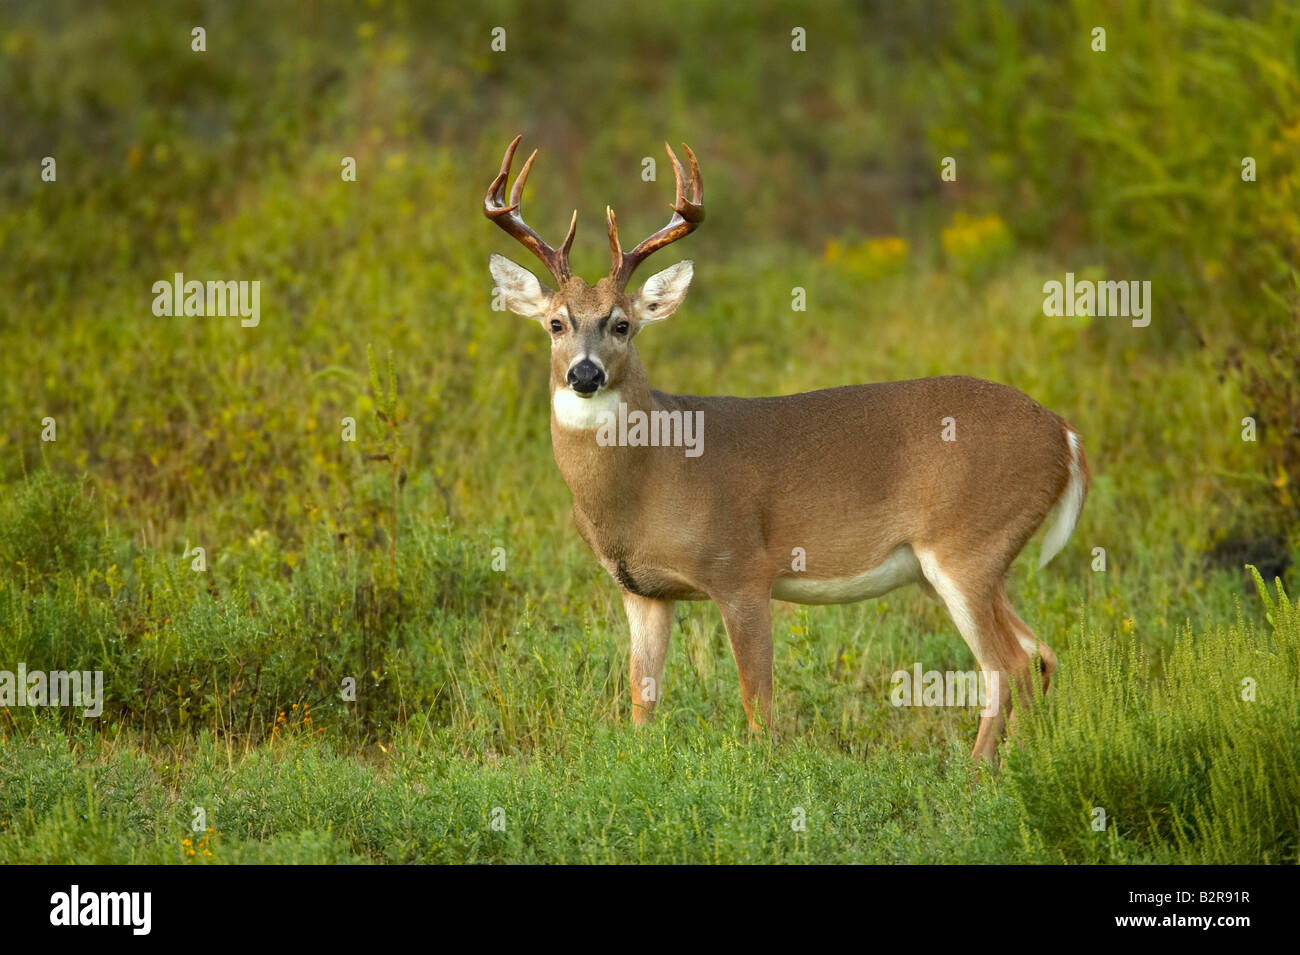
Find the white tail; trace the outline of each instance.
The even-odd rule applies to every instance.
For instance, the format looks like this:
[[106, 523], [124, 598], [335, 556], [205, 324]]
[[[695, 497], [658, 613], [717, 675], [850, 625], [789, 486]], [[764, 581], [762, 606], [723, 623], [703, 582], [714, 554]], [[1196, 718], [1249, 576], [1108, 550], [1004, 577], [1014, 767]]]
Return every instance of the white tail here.
[[1087, 492], [1087, 478], [1082, 459], [1081, 443], [1078, 434], [1067, 427], [1066, 434], [1070, 454], [1069, 481], [1047, 518], [1048, 529], [1042, 540], [1039, 567], [1044, 567], [1066, 546], [1077, 524]]

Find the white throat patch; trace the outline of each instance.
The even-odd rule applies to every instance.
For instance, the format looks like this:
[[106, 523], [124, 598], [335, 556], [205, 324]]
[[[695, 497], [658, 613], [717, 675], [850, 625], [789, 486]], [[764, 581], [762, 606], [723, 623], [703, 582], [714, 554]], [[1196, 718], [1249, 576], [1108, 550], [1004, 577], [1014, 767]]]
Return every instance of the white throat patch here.
[[559, 423], [566, 428], [577, 430], [595, 430], [603, 423], [609, 420], [608, 416], [613, 415], [616, 421], [621, 398], [617, 390], [603, 389], [590, 398], [583, 398], [567, 387], [558, 389], [554, 393], [552, 403], [554, 414]]

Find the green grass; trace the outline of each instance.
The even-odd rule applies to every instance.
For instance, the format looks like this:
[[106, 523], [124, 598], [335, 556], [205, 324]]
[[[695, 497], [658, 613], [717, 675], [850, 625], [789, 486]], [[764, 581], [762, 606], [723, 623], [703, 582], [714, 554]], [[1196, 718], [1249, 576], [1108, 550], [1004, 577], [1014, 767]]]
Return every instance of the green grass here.
[[[509, 697], [533, 735], [531, 745], [503, 746], [492, 730], [515, 726], [500, 710], [480, 703], [450, 721], [418, 712], [382, 746], [342, 747], [328, 716], [321, 735], [292, 715], [274, 739], [255, 745], [242, 737], [206, 731], [174, 746], [149, 745], [137, 731], [74, 732], [70, 741], [55, 720], [36, 720], [0, 773], [0, 862], [197, 862], [914, 862], [1295, 862], [1299, 829], [1296, 667], [1300, 654], [1300, 615], [1278, 608], [1273, 630], [1261, 633], [1245, 623], [1206, 634], [1187, 633], [1168, 657], [1166, 681], [1155, 685], [1138, 645], [1082, 633], [1072, 645], [1056, 705], [1041, 708], [997, 778], [975, 778], [963, 743], [935, 725], [925, 741], [901, 726], [880, 694], [860, 693], [876, 738], [855, 746], [839, 726], [821, 725], [812, 703], [799, 707], [815, 725], [775, 746], [745, 742], [733, 720], [700, 718], [710, 705], [689, 674], [705, 682], [680, 651], [667, 716], [646, 732], [609, 724], [606, 685], [577, 674], [560, 700], [546, 673], [574, 669], [560, 651], [539, 649]], [[186, 855], [198, 837], [188, 829], [199, 806], [213, 829], [206, 854]], [[1237, 676], [1260, 674], [1257, 700], [1243, 702]], [[1106, 810], [1106, 831], [1092, 829], [1096, 806]], [[788, 643], [781, 662], [797, 672]]]
[[[313, 6], [267, 15], [200, 4], [144, 20], [112, 7], [83, 15], [57, 3], [14, 8], [0, 20], [0, 191], [0, 669], [101, 669], [105, 715], [0, 707], [0, 862], [1300, 862], [1300, 623], [1281, 593], [1300, 590], [1300, 471], [1284, 334], [1300, 313], [1293, 276], [1300, 90], [1296, 75], [1296, 13], [1286, 4], [1064, 4], [826, 5], [792, 14], [779, 4], [554, 9], [504, 3], [432, 17], [400, 3]], [[1011, 383], [1065, 416], [1083, 433], [1095, 481], [1071, 545], [1045, 569], [1021, 559], [1010, 581], [1018, 611], [1060, 655], [1058, 679], [995, 775], [970, 765], [976, 711], [889, 705], [895, 669], [971, 669], [971, 655], [939, 608], [911, 589], [862, 605], [808, 609], [776, 603], [776, 743], [748, 743], [728, 641], [711, 604], [679, 604], [657, 724], [638, 734], [629, 725], [626, 628], [616, 588], [578, 539], [549, 447], [545, 339], [534, 324], [489, 308], [488, 252], [523, 256], [480, 216], [479, 203], [511, 134], [543, 147], [526, 196], [529, 218], [549, 237], [580, 207], [575, 266], [591, 279], [608, 267], [598, 209], [612, 201], [627, 235], [661, 226], [669, 184], [640, 182], [640, 161], [666, 137], [691, 143], [703, 165], [710, 220], [680, 248], [697, 261], [695, 285], [680, 312], [637, 342], [654, 386], [670, 391], [751, 395], [959, 372]], [[1154, 280], [1154, 324], [1043, 318], [1041, 285], [1065, 274]], [[262, 323], [152, 316], [150, 286], [173, 274], [262, 280]], [[807, 26], [817, 58], [784, 60], [791, 21]], [[377, 452], [397, 456], [396, 582], [390, 576], [392, 472]], [[396, 406], [372, 389], [367, 351], [384, 379], [392, 352]], [[1261, 156], [1259, 183], [1232, 181], [1245, 153]], [[959, 156], [958, 188], [939, 186], [938, 157]], [[1106, 22], [1110, 51], [1093, 55], [1079, 36]], [[209, 23], [208, 57], [187, 51], [191, 25]], [[485, 37], [505, 22], [512, 52], [494, 58]], [[60, 159], [56, 185], [33, 174], [46, 154]], [[1248, 561], [1283, 579], [1265, 588], [1243, 572]], [[359, 182], [339, 181], [340, 156], [359, 158]], [[1260, 442], [1240, 440], [1245, 415], [1259, 419]], [[201, 845], [191, 826], [198, 806], [212, 831]], [[793, 287], [807, 289], [808, 312], [790, 310]], [[206, 571], [191, 570], [191, 547], [206, 548]], [[56, 419], [58, 441], [40, 440], [44, 417]]]

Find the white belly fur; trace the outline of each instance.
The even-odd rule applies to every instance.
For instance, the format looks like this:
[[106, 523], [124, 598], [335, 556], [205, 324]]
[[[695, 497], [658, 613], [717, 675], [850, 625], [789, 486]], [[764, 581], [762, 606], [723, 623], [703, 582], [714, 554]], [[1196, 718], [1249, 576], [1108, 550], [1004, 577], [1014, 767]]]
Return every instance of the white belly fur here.
[[894, 550], [884, 562], [860, 575], [848, 578], [818, 580], [802, 575], [780, 577], [773, 583], [772, 598], [802, 604], [830, 604], [847, 603], [880, 596], [899, 587], [918, 582], [923, 579], [919, 563], [909, 543]]

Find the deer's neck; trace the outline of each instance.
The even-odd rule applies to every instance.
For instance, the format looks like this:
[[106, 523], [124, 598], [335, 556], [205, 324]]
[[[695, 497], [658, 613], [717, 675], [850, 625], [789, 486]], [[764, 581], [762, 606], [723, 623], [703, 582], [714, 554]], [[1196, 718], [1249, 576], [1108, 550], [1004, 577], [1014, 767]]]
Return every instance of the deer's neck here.
[[[644, 485], [650, 480], [653, 463], [649, 448], [618, 445], [618, 421], [637, 411], [648, 414], [654, 406], [647, 377], [636, 353], [632, 348], [622, 380], [614, 388], [605, 388], [590, 399], [580, 398], [553, 376], [550, 384], [551, 404], [551, 429], [555, 459], [562, 475], [574, 496], [575, 510], [596, 528], [609, 528], [616, 524], [618, 515], [630, 513]], [[601, 423], [609, 420], [613, 419], [613, 427], [601, 430]]]

